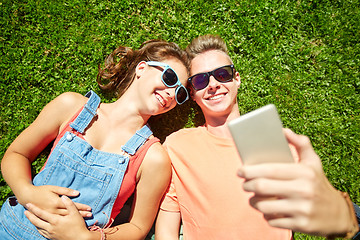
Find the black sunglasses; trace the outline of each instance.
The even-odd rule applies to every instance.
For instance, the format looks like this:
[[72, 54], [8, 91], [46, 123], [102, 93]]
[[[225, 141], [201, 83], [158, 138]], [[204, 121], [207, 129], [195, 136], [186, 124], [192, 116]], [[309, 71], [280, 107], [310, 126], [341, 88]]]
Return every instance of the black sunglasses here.
[[227, 82], [232, 80], [234, 75], [234, 65], [226, 65], [209, 72], [199, 73], [194, 75], [187, 79], [195, 90], [200, 90], [206, 88], [208, 85], [210, 76], [213, 76], [217, 81], [222, 82]]
[[185, 101], [189, 99], [189, 96], [187, 91], [185, 87], [181, 84], [175, 71], [167, 64], [161, 62], [151, 61], [147, 61], [149, 62], [145, 62], [150, 66], [159, 66], [164, 67], [162, 74], [161, 79], [165, 86], [172, 88], [172, 87], [176, 87], [175, 94], [175, 98], [176, 102], [180, 105], [184, 103]]

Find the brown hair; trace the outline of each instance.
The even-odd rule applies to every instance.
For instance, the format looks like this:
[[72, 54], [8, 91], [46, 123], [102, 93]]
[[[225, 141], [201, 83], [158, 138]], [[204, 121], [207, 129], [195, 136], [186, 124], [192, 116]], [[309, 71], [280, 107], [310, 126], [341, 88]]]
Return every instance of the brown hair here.
[[135, 69], [139, 62], [144, 61], [162, 61], [166, 59], [173, 58], [177, 59], [183, 63], [189, 73], [189, 61], [187, 55], [177, 44], [160, 40], [150, 40], [143, 43], [138, 50], [134, 50], [128, 47], [121, 46], [114, 50], [105, 60], [104, 69], [99, 68], [99, 72], [97, 76], [97, 80], [99, 87], [103, 90], [114, 92], [117, 97], [120, 97], [131, 85], [135, 77]]
[[192, 40], [190, 44], [186, 47], [186, 51], [189, 57], [190, 61], [198, 55], [207, 51], [212, 50], [217, 50], [223, 52], [227, 55], [228, 55], [228, 50], [226, 44], [222, 38], [220, 36], [216, 35], [207, 34], [207, 35], [200, 36]]

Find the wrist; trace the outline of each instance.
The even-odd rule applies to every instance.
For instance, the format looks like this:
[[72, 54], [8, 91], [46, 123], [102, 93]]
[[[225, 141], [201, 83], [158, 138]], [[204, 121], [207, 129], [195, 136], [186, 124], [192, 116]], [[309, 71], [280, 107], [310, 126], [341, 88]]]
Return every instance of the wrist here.
[[81, 239], [86, 240], [105, 240], [105, 236], [103, 232], [97, 231], [93, 231], [89, 230], [91, 231], [86, 231]]
[[34, 191], [35, 187], [33, 184], [26, 182], [19, 184], [22, 187], [17, 187], [16, 190], [13, 190], [14, 194], [16, 197], [18, 202], [23, 206], [30, 202], [30, 201], [32, 198], [32, 192]]
[[338, 237], [349, 239], [356, 235], [356, 234], [359, 230], [359, 226], [353, 205], [353, 204], [349, 196], [346, 192], [339, 192], [346, 204], [344, 208], [339, 209], [342, 213], [346, 215], [346, 216], [347, 221], [343, 222], [346, 224], [345, 225], [344, 231], [336, 234], [332, 234], [327, 237], [331, 239]]

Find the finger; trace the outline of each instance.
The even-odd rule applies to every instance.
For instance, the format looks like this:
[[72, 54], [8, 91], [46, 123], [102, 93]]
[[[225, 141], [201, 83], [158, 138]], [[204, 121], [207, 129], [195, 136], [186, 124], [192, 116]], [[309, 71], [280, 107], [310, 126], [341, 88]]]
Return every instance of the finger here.
[[295, 231], [296, 231], [297, 227], [296, 224], [300, 222], [296, 222], [294, 218], [290, 217], [278, 217], [280, 218], [275, 218], [267, 220], [270, 226], [278, 228], [291, 229]]
[[276, 196], [277, 198], [302, 199], [308, 196], [312, 196], [314, 193], [314, 188], [311, 181], [301, 178], [293, 180], [275, 180], [271, 179], [257, 178], [259, 179], [254, 179], [243, 183], [243, 189], [246, 191], [255, 193], [256, 197], [267, 197]]
[[85, 204], [79, 203], [74, 202], [74, 203], [76, 207], [79, 211], [91, 211], [91, 207]]
[[69, 213], [67, 209], [62, 209], [58, 208], [58, 210], [57, 208], [55, 212], [52, 213], [62, 216], [65, 216], [69, 214]]
[[[57, 209], [56, 212], [53, 213], [60, 216], [65, 216], [69, 215], [69, 211], [66, 209]], [[84, 218], [89, 217], [93, 216], [92, 215], [91, 211], [79, 211], [80, 215]]]
[[87, 211], [79, 211], [80, 215], [84, 218], [87, 218], [92, 217], [92, 213]]
[[308, 205], [305, 201], [297, 200], [280, 199], [275, 197], [266, 197], [268, 198], [260, 197], [252, 197], [249, 202], [251, 206], [259, 210], [269, 219], [277, 218], [287, 216], [287, 217], [294, 216], [304, 216], [308, 211]]
[[243, 177], [247, 181], [257, 178], [265, 178], [283, 180], [291, 180], [299, 177], [304, 175], [304, 171], [308, 172], [309, 170], [306, 166], [294, 163], [263, 163], [265, 164], [250, 165], [241, 167], [237, 172], [238, 176]]
[[307, 218], [299, 217], [278, 217], [280, 218], [275, 218], [268, 220], [268, 222], [270, 226], [278, 228], [291, 229], [295, 232], [301, 232], [312, 235], [318, 236], [324, 235], [324, 233], [321, 234], [320, 232], [316, 231], [312, 231], [312, 229], [316, 229], [316, 227], [314, 227], [312, 222]]
[[275, 196], [280, 193], [281, 195], [284, 191], [284, 183], [282, 182], [276, 181], [260, 178], [252, 180], [248, 181], [247, 181], [243, 183], [243, 189], [248, 192], [252, 192], [256, 194], [254, 195], [259, 198], [274, 196]]
[[[82, 217], [91, 217], [92, 215], [91, 211], [91, 207], [85, 204], [79, 203], [74, 203], [79, 212]], [[56, 210], [56, 211], [52, 213], [62, 216], [70, 215], [68, 210], [64, 204], [61, 204], [61, 209], [60, 206]], [[61, 203], [63, 203], [62, 200]]]
[[57, 186], [52, 186], [51, 188], [53, 192], [59, 195], [65, 195], [70, 197], [74, 197], [79, 195], [80, 194], [79, 191], [68, 188]]
[[[83, 218], [90, 217], [92, 216], [91, 209], [89, 206], [83, 204], [75, 203], [74, 203], [78, 210], [80, 214]], [[63, 216], [69, 215], [69, 212], [64, 205], [65, 208], [63, 209], [58, 208], [55, 213], [55, 214]], [[76, 206], [79, 204], [80, 206], [80, 208]]]
[[80, 214], [83, 218], [91, 217], [92, 215], [91, 211], [91, 207], [87, 205], [79, 203], [74, 203]]
[[[45, 229], [49, 227], [50, 225], [46, 219], [47, 219], [46, 212], [32, 204], [28, 204], [26, 205], [27, 207], [29, 209], [24, 212], [25, 216], [29, 219], [30, 222], [38, 228]], [[45, 212], [45, 214], [43, 213]]]
[[322, 168], [321, 162], [318, 156], [314, 150], [311, 143], [309, 138], [308, 137], [303, 135], [299, 135], [295, 133], [289, 129], [284, 129], [284, 133], [286, 138], [287, 138], [288, 142], [295, 146], [300, 158], [300, 162], [303, 163], [315, 166], [318, 168]]
[[71, 201], [68, 197], [63, 195], [62, 197], [61, 195], [61, 198], [66, 208], [69, 212], [70, 215], [75, 214], [79, 214], [79, 212], [73, 201]]
[[46, 229], [50, 227], [50, 224], [42, 220], [32, 213], [29, 211], [27, 209], [24, 213], [25, 215], [33, 225], [37, 228], [38, 232], [46, 238], [50, 238], [46, 230], [44, 231], [45, 228]]

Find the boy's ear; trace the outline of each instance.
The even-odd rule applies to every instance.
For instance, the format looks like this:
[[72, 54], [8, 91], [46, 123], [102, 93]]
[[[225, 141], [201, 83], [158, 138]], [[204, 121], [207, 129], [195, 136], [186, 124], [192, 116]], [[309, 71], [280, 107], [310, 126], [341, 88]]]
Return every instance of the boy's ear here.
[[239, 88], [241, 83], [241, 78], [239, 72], [235, 72], [234, 80], [235, 80], [237, 84], [237, 88]]

